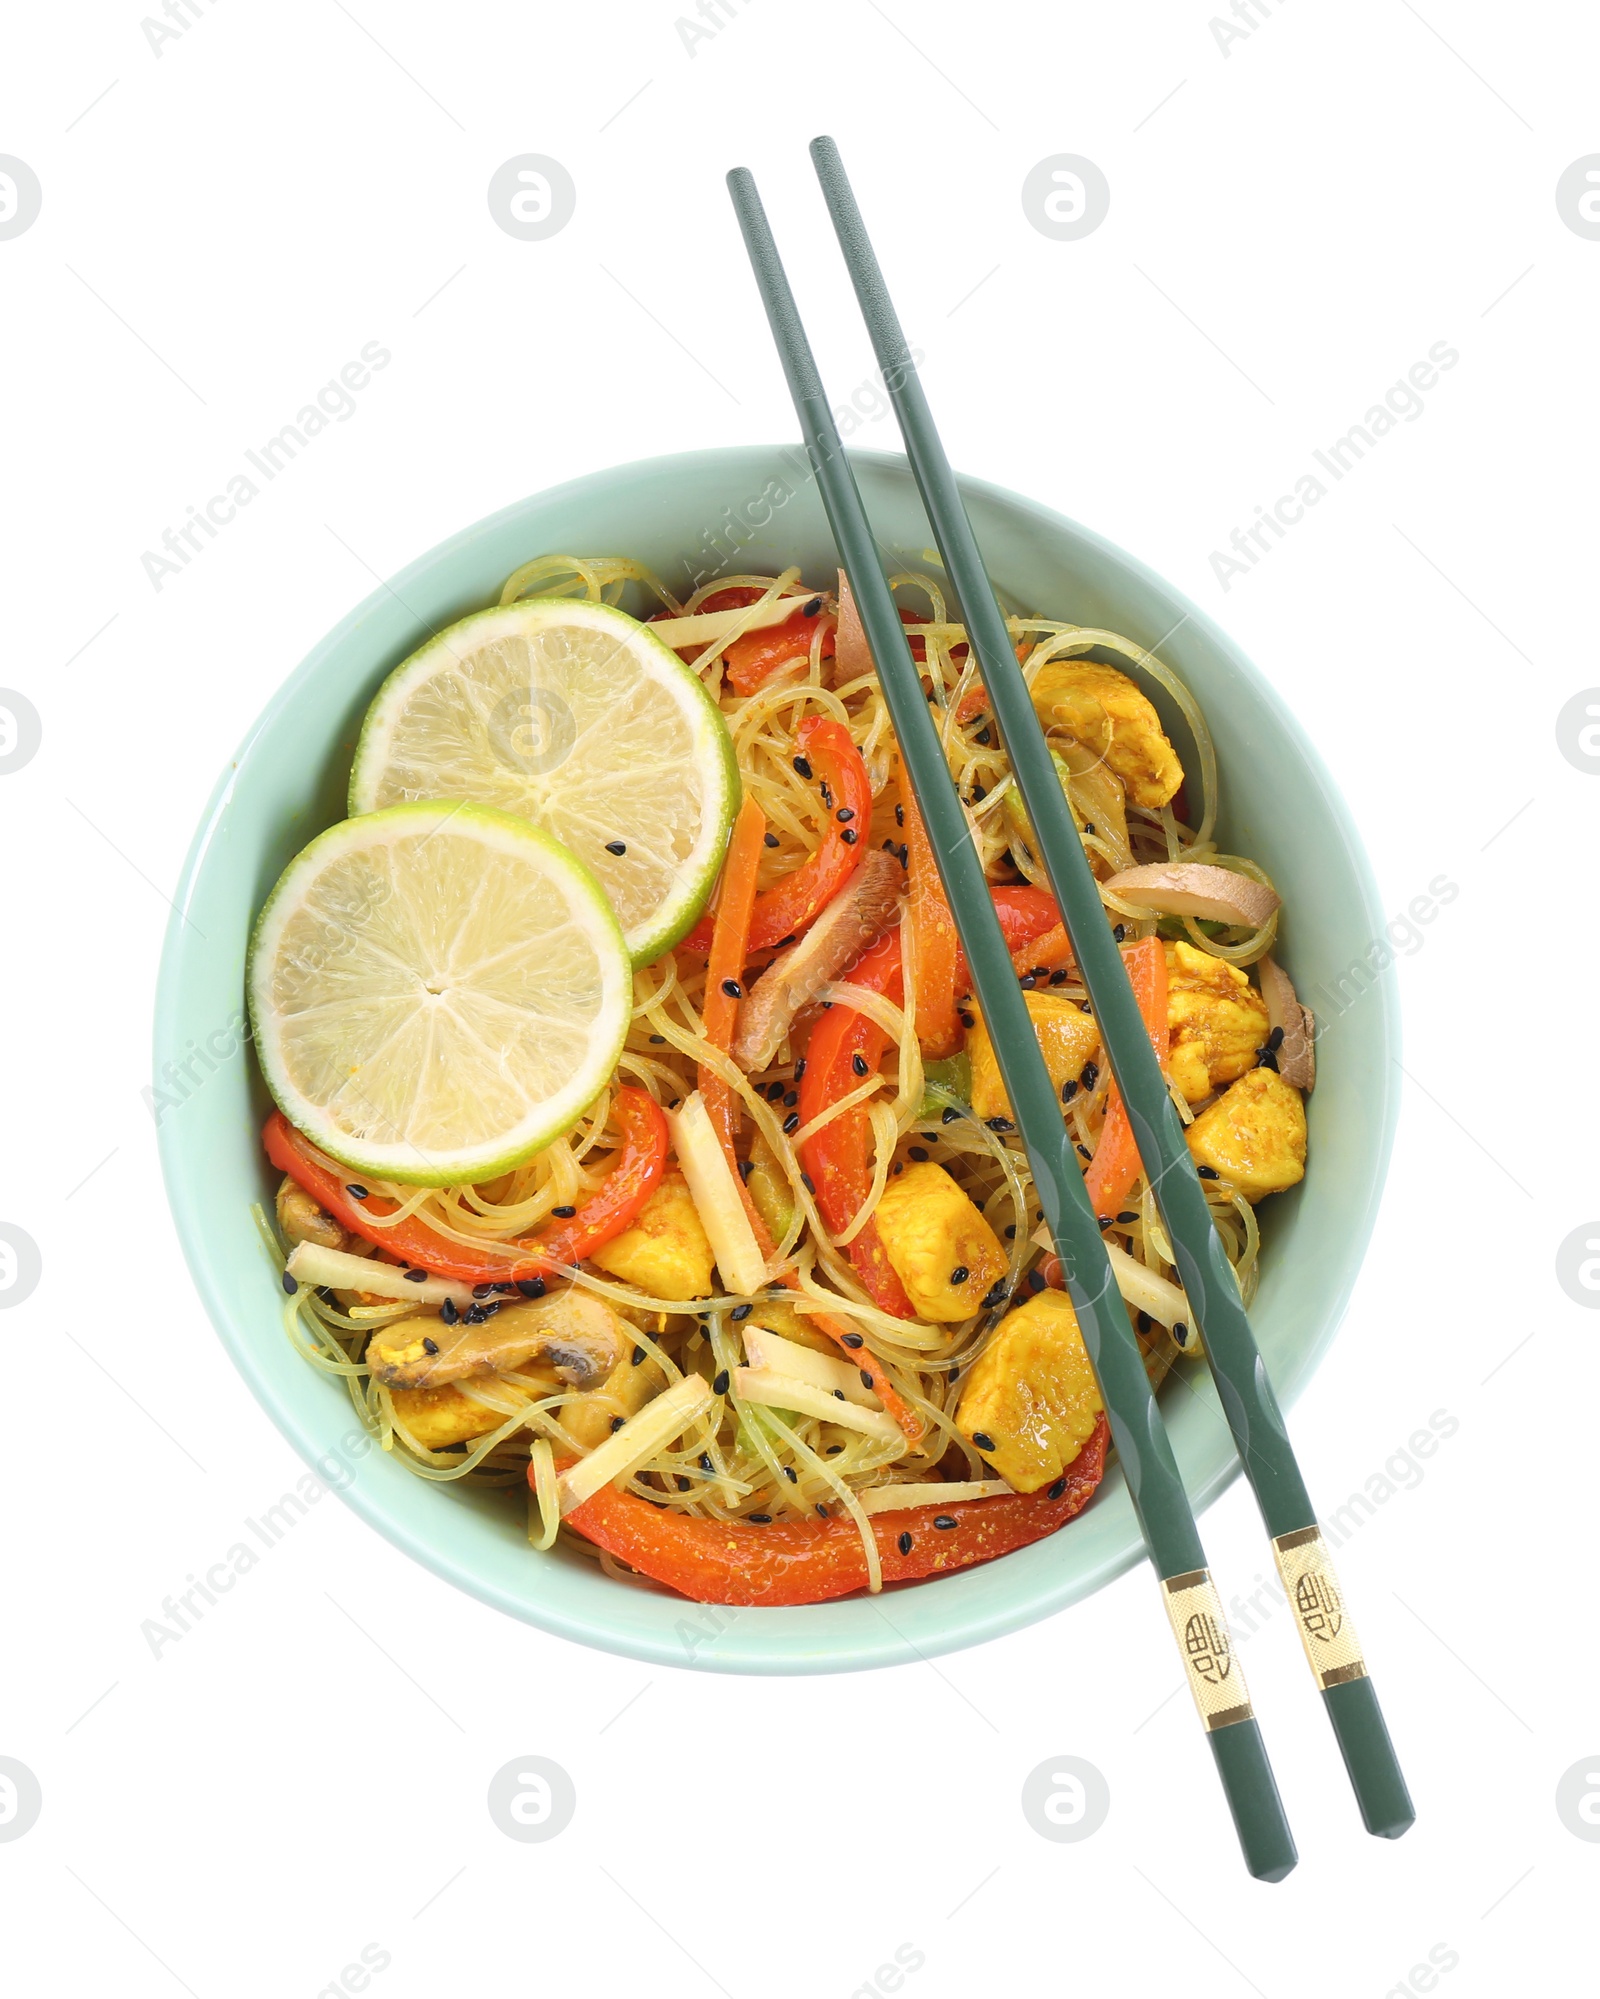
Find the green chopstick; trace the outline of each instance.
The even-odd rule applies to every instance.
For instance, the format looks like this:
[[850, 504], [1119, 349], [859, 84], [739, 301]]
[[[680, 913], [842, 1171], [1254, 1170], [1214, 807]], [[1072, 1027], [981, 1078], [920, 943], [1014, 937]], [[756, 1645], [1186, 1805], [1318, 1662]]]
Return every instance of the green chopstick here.
[[753, 179], [744, 168], [726, 177], [821, 494], [987, 1021], [1015, 1119], [1032, 1165], [1035, 1187], [1062, 1263], [1131, 1496], [1251, 1874], [1279, 1881], [1295, 1867], [1297, 1854], [1188, 1501], [1125, 1308], [1122, 1303], [991, 900], [859, 495]]
[[856, 295], [893, 403], [915, 477], [1060, 909], [1237, 1448], [1272, 1541], [1274, 1556], [1367, 1829], [1378, 1837], [1397, 1838], [1414, 1822], [1414, 1811], [1370, 1678], [1234, 1276], [1142, 1018], [970, 524], [834, 141], [820, 136], [810, 150]]

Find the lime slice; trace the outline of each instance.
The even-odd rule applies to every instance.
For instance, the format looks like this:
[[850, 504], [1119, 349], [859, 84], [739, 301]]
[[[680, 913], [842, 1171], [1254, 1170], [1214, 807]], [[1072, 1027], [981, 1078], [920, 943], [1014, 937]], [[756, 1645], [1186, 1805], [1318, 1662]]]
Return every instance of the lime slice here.
[[561, 840], [593, 871], [613, 904], [634, 965], [650, 962], [686, 934], [710, 898], [740, 794], [735, 751], [722, 715], [693, 674], [646, 626], [610, 606], [565, 598], [533, 598], [476, 614], [452, 626], [398, 667], [380, 690], [363, 725], [351, 776], [350, 811], [356, 815], [421, 798], [460, 798], [519, 814]]
[[256, 1051], [270, 1091], [289, 1120], [332, 1157], [362, 1174], [427, 1186], [483, 1181], [521, 1161], [568, 1128], [604, 1087], [620, 1054], [631, 1010], [631, 975], [617, 923], [595, 879], [565, 848], [518, 817], [457, 802], [428, 800], [348, 820], [317, 837], [286, 869], [260, 914], [250, 948], [247, 985]]

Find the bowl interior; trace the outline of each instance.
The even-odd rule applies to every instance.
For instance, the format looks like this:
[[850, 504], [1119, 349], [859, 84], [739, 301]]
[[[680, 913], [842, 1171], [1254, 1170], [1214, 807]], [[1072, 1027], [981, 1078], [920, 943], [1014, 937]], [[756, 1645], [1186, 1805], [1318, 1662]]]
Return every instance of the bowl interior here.
[[[509, 571], [536, 553], [630, 553], [686, 589], [692, 578], [800, 563], [810, 583], [830, 583], [837, 561], [820, 503], [798, 447], [752, 447], [665, 458], [614, 468], [516, 504], [425, 554], [330, 632], [268, 706], [217, 789], [195, 838], [166, 945], [155, 1017], [161, 1153], [181, 1242], [219, 1337], [282, 1431], [372, 1525], [443, 1577], [517, 1617], [583, 1642], [658, 1662], [737, 1671], [836, 1670], [899, 1662], [977, 1642], [1039, 1618], [1092, 1592], [1142, 1556], [1142, 1542], [1120, 1474], [1112, 1472], [1089, 1509], [1060, 1534], [987, 1566], [871, 1599], [797, 1609], [714, 1610], [616, 1583], [579, 1555], [529, 1550], [523, 1501], [427, 1484], [375, 1450], [357, 1427], [345, 1389], [298, 1358], [283, 1332], [279, 1294], [249, 1213], [276, 1185], [256, 1138], [269, 1107], [243, 1032], [243, 963], [252, 920], [283, 866], [315, 833], [341, 817], [351, 752], [366, 705], [388, 671], [435, 630], [495, 599]], [[1287, 903], [1280, 956], [1313, 1006], [1383, 934], [1383, 920], [1356, 835], [1326, 772], [1271, 689], [1199, 611], [1118, 549], [1042, 507], [976, 481], [962, 482], [967, 504], [995, 585], [1014, 606], [1117, 631], [1159, 652], [1193, 689], [1215, 737], [1221, 774], [1223, 849], [1257, 857]], [[1321, 1039], [1306, 1182], [1264, 1209], [1263, 1277], [1251, 1316], [1280, 1399], [1292, 1403], [1335, 1331], [1367, 1241], [1386, 1163], [1394, 1115], [1395, 1011], [1390, 980], [1364, 974], [1365, 992]], [[1197, 1511], [1238, 1471], [1208, 1374], [1191, 1373], [1197, 1392], [1163, 1400], [1175, 1452]], [[903, 459], [852, 454], [881, 546], [915, 568], [930, 535]]]

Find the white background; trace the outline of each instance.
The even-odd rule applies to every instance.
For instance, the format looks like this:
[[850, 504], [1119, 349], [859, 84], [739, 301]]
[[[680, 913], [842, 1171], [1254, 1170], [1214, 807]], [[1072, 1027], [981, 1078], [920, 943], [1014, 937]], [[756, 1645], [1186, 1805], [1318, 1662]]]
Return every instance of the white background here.
[[[133, 4], [11, 10], [0, 73], [0, 146], [40, 176], [41, 219], [1, 248], [5, 681], [40, 709], [43, 749], [0, 784], [7, 955], [1, 1216], [40, 1242], [44, 1283], [1, 1323], [7, 1538], [0, 1742], [44, 1787], [38, 1825], [0, 1850], [0, 1938], [19, 1990], [313, 1997], [372, 1945], [381, 1999], [439, 1990], [859, 1995], [905, 1944], [913, 1997], [1068, 1990], [1336, 1996], [1596, 1990], [1584, 1933], [1600, 1856], [1557, 1818], [1557, 1779], [1595, 1755], [1591, 1354], [1600, 1324], [1557, 1286], [1556, 1247], [1600, 1211], [1593, 1165], [1594, 813], [1600, 782], [1558, 753], [1557, 711], [1599, 678], [1593, 598], [1594, 326], [1600, 247], [1561, 223], [1556, 178], [1599, 145], [1589, 10], [1386, 0], [1256, 7], [1253, 31], [1220, 48], [1203, 0], [1124, 8], [736, 0], [690, 54], [668, 4], [533, 9], [411, 0], [218, 0], [155, 53]], [[524, 1630], [416, 1569], [340, 1505], [323, 1503], [192, 1632], [154, 1658], [140, 1628], [301, 1470], [224, 1358], [189, 1287], [164, 1204], [146, 1107], [151, 990], [170, 893], [205, 795], [254, 715], [305, 652], [382, 574], [525, 492], [634, 456], [794, 435], [720, 177], [741, 160], [757, 170], [835, 393], [871, 371], [803, 147], [818, 129], [840, 138], [956, 463], [1093, 524], [1199, 600], [1270, 674], [1323, 750], [1362, 827], [1389, 911], [1447, 873], [1461, 893], [1401, 958], [1409, 1081], [1385, 1212], [1344, 1330], [1293, 1422], [1304, 1469], [1326, 1511], [1362, 1485], [1439, 1409], [1460, 1425], [1340, 1555], [1420, 1817], [1397, 1846], [1364, 1837], [1287, 1622], [1269, 1620], [1244, 1657], [1303, 1861], [1276, 1889], [1245, 1878], [1175, 1669], [1147, 1570], [1035, 1630], [926, 1667], [773, 1684], [645, 1668]], [[394, 356], [339, 422], [158, 593], [140, 559], [371, 339]], [[1442, 339], [1461, 361], [1322, 504], [1224, 593], [1210, 555]], [[574, 1824], [548, 1845], [513, 1844], [484, 1809], [490, 1775], [525, 1753], [554, 1757], [578, 1787]], [[1111, 1786], [1110, 1820], [1080, 1845], [1041, 1840], [1018, 1807], [1026, 1773], [1060, 1753], [1092, 1760]], [[516, 242], [488, 214], [489, 175], [529, 150], [564, 162], [579, 190], [575, 220], [547, 243]], [[1069, 150], [1097, 161], [1113, 191], [1108, 221], [1076, 244], [1031, 228], [1018, 191], [1039, 159]], [[1253, 1504], [1237, 1485], [1204, 1522], [1224, 1593], [1267, 1569]]]

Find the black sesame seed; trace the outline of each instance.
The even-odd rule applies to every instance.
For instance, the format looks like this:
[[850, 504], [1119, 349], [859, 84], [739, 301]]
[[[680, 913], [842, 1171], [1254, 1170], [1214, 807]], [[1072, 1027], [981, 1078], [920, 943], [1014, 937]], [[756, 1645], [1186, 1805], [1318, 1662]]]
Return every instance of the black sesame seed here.
[[448, 1298], [440, 1305], [440, 1317], [445, 1324], [453, 1326], [459, 1322], [461, 1316], [456, 1306], [452, 1300]]
[[439, 1348], [437, 1343], [430, 1338], [425, 1337], [422, 1343], [426, 1352], [432, 1355], [437, 1355]]
[[805, 780], [809, 780], [813, 774], [812, 767], [805, 757], [796, 755], [792, 760], [792, 766], [795, 772]]
[[1256, 1058], [1256, 1066], [1278, 1072], [1279, 1066], [1276, 1053], [1270, 1047], [1262, 1047], [1258, 1052]]
[[827, 1507], [819, 1501], [815, 1505], [815, 1511], [822, 1519], [826, 1520], [830, 1517]]
[[1266, 1045], [1268, 1049], [1275, 1052], [1281, 1048], [1284, 1037], [1284, 1029], [1280, 1026], [1272, 1028], [1267, 1039]]
[[1149, 1315], [1140, 1310], [1136, 1315], [1136, 1329], [1141, 1334], [1148, 1334], [1151, 1329], [1152, 1321]]
[[953, 1530], [959, 1525], [956, 1517], [946, 1514], [935, 1516], [933, 1524], [936, 1529], [943, 1530]]
[[1084, 1065], [1083, 1069], [1080, 1073], [1080, 1080], [1084, 1089], [1091, 1092], [1094, 1088], [1099, 1077], [1099, 1066], [1091, 1060]]
[[1013, 1122], [1008, 1118], [1001, 1116], [996, 1116], [985, 1121], [988, 1128], [997, 1133], [1009, 1132], [1015, 1129]]
[[667, 1037], [653, 1032], [648, 1038], [649, 1043], [653, 1045], [664, 1045]]
[[865, 1077], [869, 1072], [870, 1065], [862, 1054], [856, 1052], [852, 1057], [852, 1068], [857, 1077]]
[[855, 1333], [847, 1333], [841, 1336], [841, 1343], [850, 1349], [860, 1349], [864, 1344], [864, 1337]]
[[703, 1471], [710, 1473], [714, 1470], [713, 1463], [708, 1453], [702, 1453], [697, 1462]]
[[801, 1179], [802, 1184], [808, 1194], [814, 1195], [815, 1191], [814, 1183], [808, 1173], [802, 1172]]
[[1020, 977], [1019, 986], [1026, 991], [1036, 990], [1038, 980], [1031, 972]]
[[770, 1102], [780, 1102], [784, 1093], [784, 1086], [782, 1080], [775, 1080], [764, 1087], [763, 1093]]
[[1052, 1500], [1058, 1500], [1064, 1495], [1066, 1483], [1065, 1478], [1059, 1478], [1048, 1488], [1047, 1497]]
[[784, 1093], [782, 1100], [786, 1107], [792, 1107], [798, 1103], [798, 1091], [791, 1090]]
[[849, 847], [857, 844], [859, 837], [855, 829], [846, 827], [840, 835], [842, 842]]
[[1080, 1085], [1076, 1079], [1069, 1079], [1062, 1084], [1060, 1093], [1063, 1103], [1070, 1103], [1076, 1095]]
[[541, 1276], [516, 1281], [516, 1290], [526, 1299], [536, 1299], [545, 1295], [546, 1287], [545, 1281]]
[[754, 1170], [755, 1162], [751, 1159], [746, 1159], [738, 1162], [738, 1170], [742, 1181], [746, 1183]]
[[796, 1063], [794, 1070], [794, 1079], [797, 1084], [802, 1079], [806, 1069], [806, 1059], [804, 1057]]
[[722, 1369], [715, 1376], [712, 1383], [713, 1392], [719, 1395], [727, 1394], [730, 1384], [730, 1372], [726, 1369]]
[[908, 1531], [902, 1531], [897, 1540], [897, 1547], [902, 1556], [909, 1555], [913, 1546], [913, 1535]]
[[567, 1204], [554, 1207], [551, 1212], [554, 1217], [565, 1219], [574, 1217], [577, 1211], [574, 1205]]
[[730, 977], [725, 979], [721, 983], [721, 990], [728, 997], [736, 999], [743, 997], [743, 992], [739, 981]]
[[1096, 1218], [1098, 1226], [1102, 1231], [1110, 1227], [1112, 1223], [1112, 1217], [1108, 1215], [1098, 1215]]
[[424, 1269], [406, 1269], [404, 1274], [407, 1281], [418, 1283], [427, 1281], [428, 1274]]
[[825, 806], [831, 810], [834, 802], [832, 791], [826, 780], [819, 781], [819, 794]]
[[835, 1399], [846, 1400], [848, 1399], [842, 1389], [836, 1389], [832, 1392]]
[[1059, 969], [1051, 973], [1049, 984], [1053, 987], [1057, 987], [1067, 982], [1070, 973], [1065, 969]]
[[1119, 923], [1113, 927], [1113, 936], [1115, 941], [1120, 944], [1124, 941], [1126, 933], [1125, 924]]
[[953, 1106], [946, 1106], [942, 1112], [941, 1117], [941, 1122], [946, 1125], [956, 1121], [960, 1118], [961, 1112]]
[[976, 740], [979, 744], [987, 747], [992, 743], [991, 731], [986, 727], [977, 733]]
[[1139, 1220], [1138, 1212], [1131, 1210], [1121, 1210], [1115, 1217], [1116, 1223], [1126, 1225]]
[[815, 617], [820, 611], [822, 604], [822, 599], [818, 597], [810, 600], [802, 607], [802, 615], [808, 618]]
[[610, 1428], [613, 1434], [622, 1427], [627, 1419], [620, 1415], [611, 1419]]
[[348, 1183], [345, 1190], [354, 1200], [363, 1201], [369, 1198], [369, 1190], [363, 1185], [355, 1183]]
[[958, 1266], [951, 1272], [949, 1282], [954, 1286], [958, 1286], [966, 1282], [969, 1276], [969, 1270], [967, 1266]]
[[281, 1273], [282, 1287], [286, 1294], [293, 1296], [299, 1291], [299, 1281], [286, 1270]]
[[1199, 1164], [1196, 1169], [1198, 1176], [1206, 1180], [1216, 1181], [1219, 1177], [1217, 1169], [1205, 1164]]
[[963, 1009], [959, 1011], [959, 1017], [966, 1028], [971, 1029], [975, 1027], [976, 1023], [975, 1016], [969, 1011]]
[[904, 1161], [896, 1161], [891, 1170], [891, 1177], [900, 1175], [904, 1170]]
[[1001, 1280], [996, 1283], [980, 1302], [983, 1309], [991, 1309], [1003, 1301], [1006, 1294], [1005, 1281]]
[[987, 1432], [973, 1432], [972, 1441], [979, 1450], [991, 1452], [997, 1449], [994, 1440]]
[[1014, 1240], [1017, 1233], [1017, 1224], [1008, 1224], [1003, 1231], [1004, 1237], [1008, 1240]]
[[843, 1450], [845, 1446], [836, 1443], [828, 1446], [825, 1453], [827, 1455], [833, 1455], [840, 1454]]
[[1094, 822], [1085, 821], [1085, 833], [1091, 835], [1095, 833], [1097, 829]]
[[646, 1351], [643, 1346], [635, 1345], [632, 1350], [631, 1357], [631, 1364], [636, 1367], [646, 1359]]
[[987, 794], [987, 788], [981, 784], [975, 784], [972, 788], [972, 799], [973, 803], [980, 802]]
[[491, 1296], [496, 1288], [492, 1283], [485, 1283], [472, 1286], [472, 1297], [477, 1300]]
[[689, 1491], [691, 1488], [691, 1481], [685, 1476], [680, 1474], [676, 1476], [676, 1484], [679, 1491]]
[[735, 1323], [739, 1323], [748, 1318], [753, 1310], [753, 1306], [747, 1302], [734, 1307], [730, 1314], [730, 1319]]
[[1032, 1291], [1036, 1294], [1040, 1293], [1046, 1288], [1046, 1281], [1044, 1275], [1039, 1269], [1035, 1268], [1028, 1273], [1027, 1281]]
[[801, 1121], [797, 1111], [789, 1114], [784, 1120], [781, 1128], [785, 1134], [792, 1134], [799, 1126]]
[[772, 1515], [764, 1513], [755, 1513], [746, 1517], [751, 1524], [771, 1524]]
[[865, 1368], [858, 1369], [862, 1385], [870, 1389], [874, 1386], [875, 1378], [871, 1371]]
[[919, 1163], [926, 1163], [930, 1156], [926, 1148], [919, 1146], [913, 1146], [909, 1148], [909, 1159]]
[[856, 817], [854, 808], [844, 807], [838, 809], [835, 815], [836, 819], [841, 823], [847, 824]]
[[783, 1467], [784, 1474], [791, 1483], [798, 1483], [798, 1474], [792, 1467], [787, 1466]]
[[1179, 1346], [1186, 1346], [1188, 1339], [1188, 1329], [1185, 1322], [1175, 1322], [1171, 1329], [1174, 1339]]
[[779, 836], [774, 833], [768, 831], [764, 836], [764, 843], [767, 848], [772, 849], [776, 849], [780, 844]]
[[1085, 1161], [1092, 1160], [1092, 1153], [1088, 1147], [1079, 1142], [1075, 1148]]
[[626, 852], [626, 843], [621, 840], [613, 840], [605, 843], [605, 850], [615, 856], [623, 856]]

